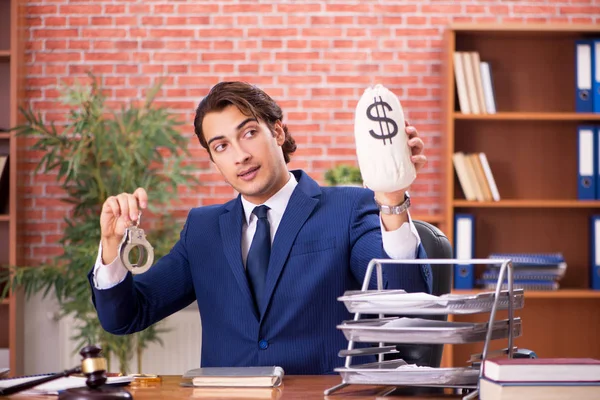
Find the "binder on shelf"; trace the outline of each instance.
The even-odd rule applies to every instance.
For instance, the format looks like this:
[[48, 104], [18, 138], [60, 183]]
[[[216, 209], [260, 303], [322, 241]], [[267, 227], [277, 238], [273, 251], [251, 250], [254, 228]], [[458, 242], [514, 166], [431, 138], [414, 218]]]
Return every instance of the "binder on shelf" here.
[[593, 111], [596, 113], [600, 113], [600, 40], [593, 40], [592, 57], [592, 68], [593, 72], [592, 83], [592, 95]]
[[595, 155], [595, 167], [596, 179], [595, 183], [596, 187], [596, 199], [600, 201], [600, 125], [595, 127], [595, 145], [596, 147], [594, 155]]
[[594, 290], [600, 290], [600, 215], [594, 215], [591, 217], [590, 248], [590, 288]]
[[592, 200], [596, 199], [596, 169], [597, 149], [595, 145], [595, 128], [592, 126], [578, 126], [578, 186], [577, 191], [579, 200]]
[[576, 112], [593, 112], [594, 108], [592, 90], [592, 77], [594, 57], [593, 52], [594, 48], [592, 40], [576, 40], [576, 58], [575, 62], [576, 66], [576, 105]]
[[[455, 253], [456, 259], [463, 259], [468, 260], [474, 258], [474, 242], [475, 238], [474, 231], [474, 216], [470, 214], [455, 214], [454, 229]], [[474, 264], [466, 263], [468, 264], [455, 264], [454, 269], [454, 289], [472, 289], [475, 283], [474, 274]]]

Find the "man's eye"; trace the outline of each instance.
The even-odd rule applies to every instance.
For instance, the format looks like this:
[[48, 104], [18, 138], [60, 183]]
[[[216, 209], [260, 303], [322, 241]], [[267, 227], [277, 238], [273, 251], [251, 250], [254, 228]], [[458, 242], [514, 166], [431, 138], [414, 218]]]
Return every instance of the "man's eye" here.
[[219, 144], [215, 146], [214, 149], [215, 152], [219, 152], [223, 151], [226, 147], [226, 145], [224, 144]]
[[255, 135], [257, 131], [254, 129], [250, 129], [252, 130], [247, 131], [245, 135], [243, 136], [247, 137], [251, 137]]

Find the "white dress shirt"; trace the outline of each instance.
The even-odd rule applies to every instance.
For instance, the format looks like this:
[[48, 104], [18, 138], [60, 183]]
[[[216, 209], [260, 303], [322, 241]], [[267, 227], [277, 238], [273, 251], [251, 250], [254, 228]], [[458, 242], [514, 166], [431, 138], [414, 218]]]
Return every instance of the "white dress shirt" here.
[[[396, 230], [392, 231], [386, 231], [380, 219], [383, 247], [386, 253], [393, 259], [415, 259], [417, 248], [420, 242], [420, 237], [408, 213], [409, 221]], [[263, 203], [270, 208], [267, 215], [270, 225], [270, 234], [272, 243], [288, 203], [297, 184], [295, 176], [290, 173], [290, 177], [287, 183], [274, 195]], [[126, 276], [127, 270], [123, 265], [118, 256], [110, 264], [104, 265], [101, 258], [102, 250], [101, 243], [94, 269], [94, 282], [97, 289], [108, 289], [120, 283]], [[242, 228], [242, 258], [245, 267], [248, 253], [256, 228], [257, 217], [252, 212], [255, 207], [259, 205], [251, 203], [242, 196], [241, 199], [245, 216], [245, 223]]]

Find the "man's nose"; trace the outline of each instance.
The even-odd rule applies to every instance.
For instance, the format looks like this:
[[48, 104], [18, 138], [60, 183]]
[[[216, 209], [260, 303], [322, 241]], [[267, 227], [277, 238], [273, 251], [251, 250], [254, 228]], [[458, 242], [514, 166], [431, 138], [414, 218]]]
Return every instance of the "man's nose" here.
[[235, 157], [236, 163], [241, 164], [245, 163], [246, 162], [251, 158], [251, 154], [247, 151], [246, 151], [241, 145], [238, 144], [234, 145]]

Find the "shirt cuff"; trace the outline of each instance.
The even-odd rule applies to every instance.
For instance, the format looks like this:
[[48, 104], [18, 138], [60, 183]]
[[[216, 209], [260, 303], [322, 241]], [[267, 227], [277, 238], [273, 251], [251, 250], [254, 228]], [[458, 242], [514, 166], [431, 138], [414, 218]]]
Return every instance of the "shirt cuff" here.
[[412, 221], [410, 214], [407, 209], [408, 222], [403, 223], [399, 228], [393, 231], [387, 231], [384, 226], [380, 215], [380, 223], [382, 235], [383, 248], [384, 250], [390, 258], [399, 260], [406, 259], [415, 259], [417, 256], [419, 246], [421, 242], [418, 232]]
[[120, 257], [117, 256], [110, 264], [104, 265], [102, 262], [102, 243], [100, 243], [98, 254], [94, 268], [93, 279], [95, 287], [100, 290], [109, 289], [117, 285], [123, 281], [127, 275], [128, 270], [124, 266], [121, 261]]

